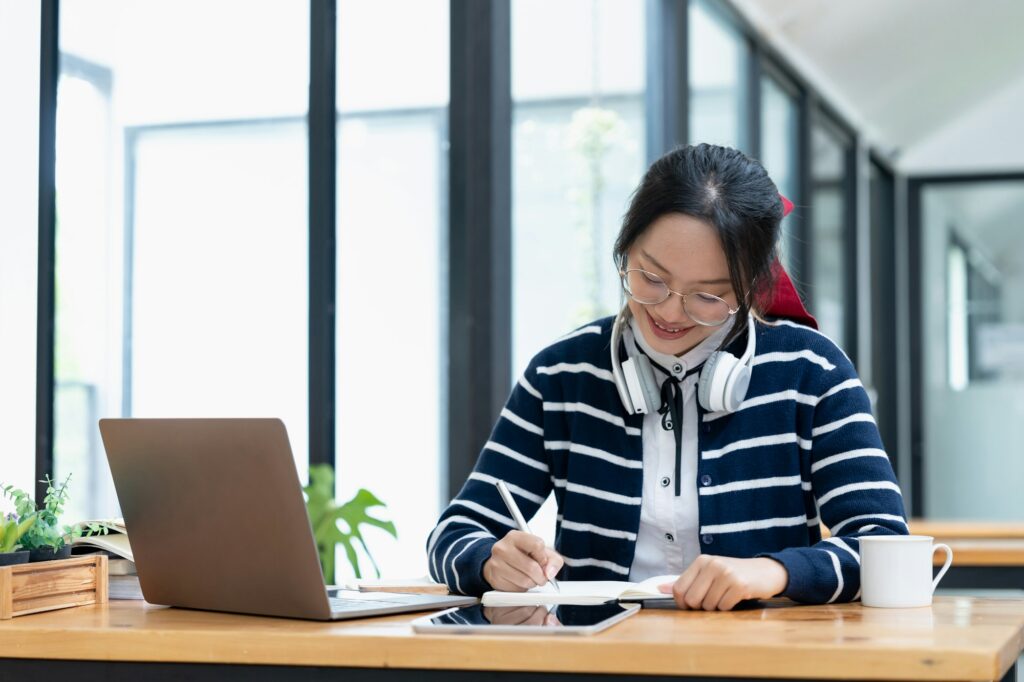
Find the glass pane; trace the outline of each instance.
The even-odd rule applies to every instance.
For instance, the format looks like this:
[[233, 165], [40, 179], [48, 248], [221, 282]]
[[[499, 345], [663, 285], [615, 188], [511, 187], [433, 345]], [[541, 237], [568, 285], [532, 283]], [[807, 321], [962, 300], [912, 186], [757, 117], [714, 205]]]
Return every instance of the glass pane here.
[[925, 514], [935, 518], [1020, 520], [1024, 514], [1018, 483], [1024, 479], [1024, 463], [1015, 444], [1024, 441], [1024, 298], [1024, 240], [1019, 217], [1024, 211], [1024, 180], [933, 185], [924, 189], [922, 199], [922, 272], [916, 273], [922, 284], [923, 326], [923, 386]]
[[57, 169], [57, 326], [55, 431], [55, 473], [59, 477], [74, 473], [69, 518], [115, 515], [118, 509], [95, 421], [101, 416], [278, 416], [287, 424], [300, 474], [304, 477], [307, 459], [307, 228], [305, 113], [308, 82], [308, 7], [283, 0], [151, 3], [87, 0], [61, 2], [61, 76], [58, 94]]
[[749, 51], [745, 39], [724, 15], [721, 8], [705, 0], [691, 0], [688, 13], [690, 93], [690, 142], [695, 143], [711, 143], [746, 150], [746, 76]]
[[841, 347], [846, 348], [848, 342], [846, 316], [853, 306], [848, 284], [849, 232], [845, 183], [847, 146], [831, 130], [820, 123], [814, 123], [811, 133], [812, 215], [809, 239], [812, 250], [812, 271], [810, 275], [811, 312], [817, 317], [820, 330], [831, 338]]
[[[761, 133], [761, 160], [781, 193], [798, 206], [802, 203], [802, 198], [798, 196], [799, 174], [797, 148], [798, 105], [796, 99], [791, 95], [772, 77], [766, 76], [761, 79], [761, 104], [762, 108]], [[800, 247], [792, 230], [795, 220], [787, 219], [782, 221], [782, 236], [780, 243], [782, 263], [789, 272], [799, 272]]]
[[[517, 94], [513, 109], [513, 375], [521, 374], [532, 355], [561, 335], [586, 322], [616, 312], [620, 299], [620, 288], [611, 250], [630, 196], [645, 169], [644, 150], [643, 3], [593, 2], [557, 3], [561, 28], [571, 27], [556, 40], [538, 40], [537, 28], [556, 25], [550, 20], [551, 3], [515, 0], [512, 6], [512, 72]], [[631, 70], [614, 78], [607, 77], [605, 67], [613, 63]], [[567, 62], [562, 55], [576, 55]]]
[[[0, 130], [0, 294], [0, 433], [0, 482], [14, 485], [34, 494], [35, 456], [36, 331], [38, 232], [37, 201], [39, 107], [40, 1], [33, 0], [24, 2], [4, 2], [0, 8], [0, 65], [0, 97], [3, 101]], [[9, 508], [0, 503], [0, 511]]]
[[[386, 90], [409, 95], [375, 100], [376, 111], [342, 113], [338, 127], [337, 376], [337, 494], [340, 501], [349, 500], [359, 488], [367, 488], [388, 506], [374, 512], [396, 524], [398, 540], [375, 528], [365, 528], [366, 543], [384, 576], [426, 575], [425, 541], [441, 510], [442, 426], [446, 421], [442, 388], [446, 362], [446, 211], [448, 64], [448, 3], [443, 0], [417, 1], [343, 0], [339, 4], [339, 46], [351, 35], [354, 43], [339, 54], [338, 108], [345, 112], [371, 105], [367, 99]], [[343, 554], [338, 554], [337, 582], [354, 575]], [[403, 31], [400, 24], [409, 26], [401, 53], [394, 51], [393, 30]], [[373, 575], [369, 562], [361, 556], [362, 576]], [[388, 42], [367, 38], [388, 34]], [[411, 63], [405, 54], [423, 55]]]

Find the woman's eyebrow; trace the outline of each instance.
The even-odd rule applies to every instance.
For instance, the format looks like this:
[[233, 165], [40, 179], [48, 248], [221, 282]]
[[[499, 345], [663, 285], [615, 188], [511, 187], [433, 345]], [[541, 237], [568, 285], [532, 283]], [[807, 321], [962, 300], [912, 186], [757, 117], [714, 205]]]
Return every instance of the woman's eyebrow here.
[[[643, 256], [664, 273], [669, 274], [669, 270], [662, 265], [653, 257], [643, 249], [639, 250]], [[719, 278], [721, 279], [707, 280], [702, 280], [695, 283], [702, 284], [718, 285], [723, 284], [731, 284], [731, 279], [727, 278]]]

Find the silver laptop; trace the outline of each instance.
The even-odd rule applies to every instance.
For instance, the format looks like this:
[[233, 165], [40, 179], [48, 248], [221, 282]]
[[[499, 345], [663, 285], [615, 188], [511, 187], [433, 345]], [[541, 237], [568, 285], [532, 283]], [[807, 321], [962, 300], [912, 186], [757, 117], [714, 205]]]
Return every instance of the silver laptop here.
[[143, 597], [150, 603], [198, 609], [321, 620], [334, 620], [475, 604], [475, 598], [456, 596], [328, 591], [324, 581], [302, 492], [284, 424], [279, 419], [102, 419], [99, 423], [119, 502], [128, 529]]

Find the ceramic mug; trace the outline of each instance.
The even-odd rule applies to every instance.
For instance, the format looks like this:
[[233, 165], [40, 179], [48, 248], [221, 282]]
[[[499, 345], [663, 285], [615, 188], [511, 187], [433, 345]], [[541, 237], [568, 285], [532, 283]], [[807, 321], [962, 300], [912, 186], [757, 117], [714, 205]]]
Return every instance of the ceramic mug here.
[[[859, 538], [861, 563], [861, 573], [862, 605], [872, 607], [904, 608], [930, 606], [934, 590], [951, 565], [954, 555], [948, 544], [934, 544], [934, 537], [915, 535], [887, 535], [883, 536], [864, 536]], [[933, 555], [939, 549], [945, 550], [946, 558], [943, 566], [936, 577], [932, 579]]]

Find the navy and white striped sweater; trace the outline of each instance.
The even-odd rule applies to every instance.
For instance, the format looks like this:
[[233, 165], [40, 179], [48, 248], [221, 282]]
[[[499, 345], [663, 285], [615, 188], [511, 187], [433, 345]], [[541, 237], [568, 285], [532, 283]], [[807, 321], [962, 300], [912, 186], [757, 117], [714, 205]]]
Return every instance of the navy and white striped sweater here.
[[[856, 600], [860, 592], [858, 535], [908, 533], [902, 497], [871, 413], [869, 399], [849, 359], [825, 335], [788, 321], [757, 325], [756, 353], [747, 397], [735, 414], [707, 413], [698, 405], [699, 420], [697, 489], [702, 553], [737, 557], [768, 556], [781, 562], [790, 574], [784, 596], [806, 603]], [[493, 483], [500, 478], [507, 482], [525, 516], [530, 518], [553, 489], [559, 511], [555, 546], [565, 561], [559, 580], [626, 580], [632, 563], [640, 517], [642, 489], [642, 415], [626, 414], [612, 379], [609, 351], [612, 317], [579, 328], [538, 353], [515, 386], [469, 480], [441, 516], [427, 543], [431, 576], [456, 592], [477, 595], [490, 588], [481, 572], [495, 542], [514, 527]], [[819, 521], [830, 529], [832, 537], [822, 541]], [[742, 352], [743, 337], [730, 350]]]

